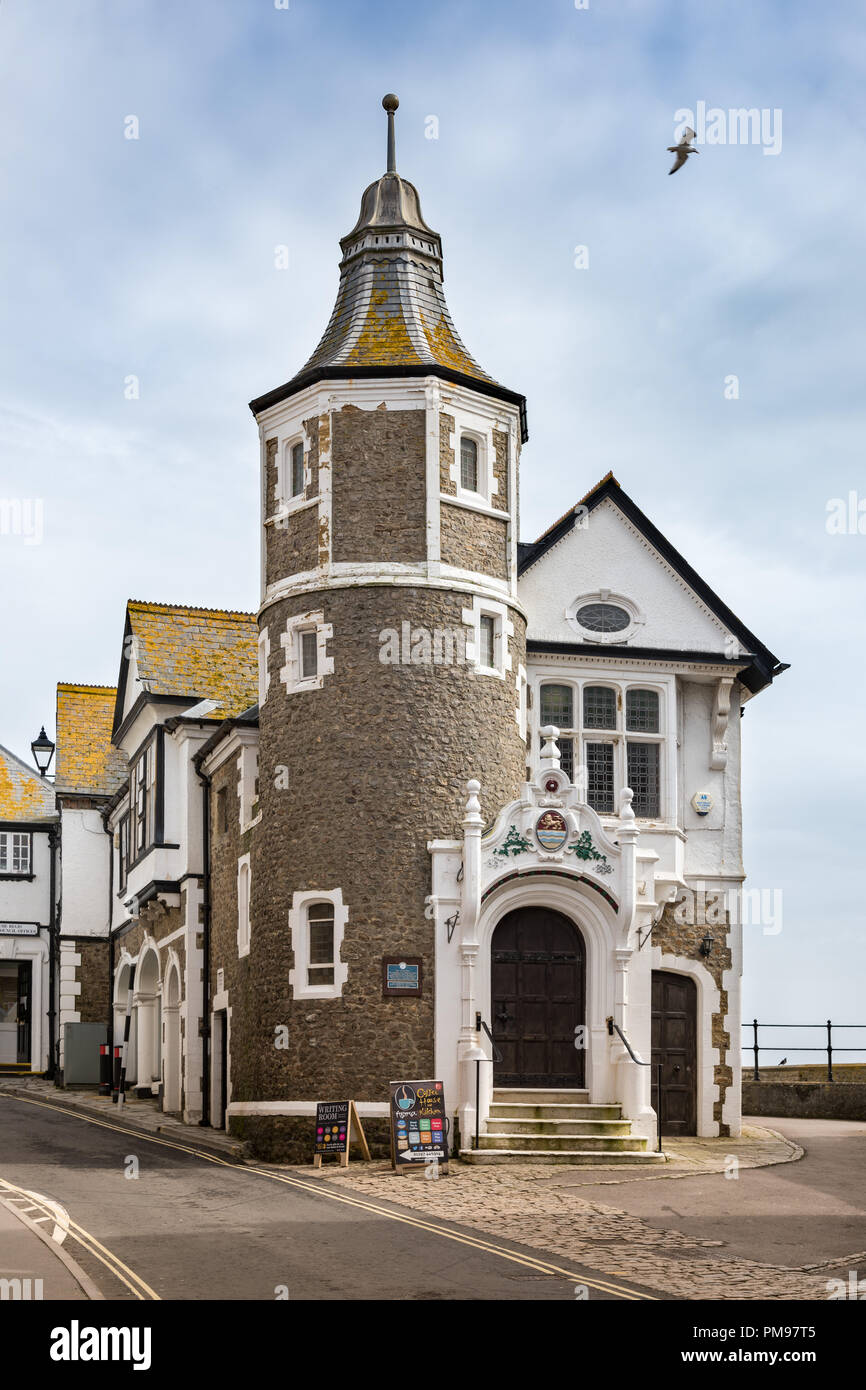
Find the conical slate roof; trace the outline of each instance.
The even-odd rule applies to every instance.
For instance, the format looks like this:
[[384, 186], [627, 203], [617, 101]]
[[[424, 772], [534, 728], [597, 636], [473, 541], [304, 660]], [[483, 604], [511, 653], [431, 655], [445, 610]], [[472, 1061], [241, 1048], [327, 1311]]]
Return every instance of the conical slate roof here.
[[254, 414], [325, 377], [434, 374], [473, 385], [519, 405], [524, 419], [525, 399], [500, 385], [472, 357], [455, 328], [444, 297], [441, 238], [424, 220], [416, 187], [396, 173], [394, 151], [394, 115], [398, 98], [388, 95], [382, 102], [388, 114], [388, 171], [364, 190], [359, 218], [354, 228], [341, 241], [340, 281], [335, 306], [319, 345], [298, 373], [286, 385], [250, 403]]

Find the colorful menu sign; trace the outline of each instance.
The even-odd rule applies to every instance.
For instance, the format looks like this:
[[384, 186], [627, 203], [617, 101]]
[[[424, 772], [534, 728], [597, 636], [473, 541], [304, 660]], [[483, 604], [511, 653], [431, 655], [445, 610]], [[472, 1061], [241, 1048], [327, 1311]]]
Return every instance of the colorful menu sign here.
[[349, 1122], [350, 1101], [343, 1102], [318, 1102], [316, 1109], [316, 1130], [315, 1153], [320, 1154], [341, 1154], [348, 1151]]
[[434, 1161], [448, 1164], [447, 1124], [444, 1091], [442, 1081], [427, 1080], [390, 1082], [390, 1104], [392, 1143], [392, 1166], [399, 1171], [405, 1171], [414, 1166]]
[[369, 1149], [354, 1100], [336, 1102], [317, 1102], [316, 1112], [315, 1152], [313, 1161], [314, 1167], [321, 1167], [324, 1154], [339, 1155], [340, 1166], [348, 1166], [350, 1143], [357, 1142], [365, 1159], [370, 1160]]

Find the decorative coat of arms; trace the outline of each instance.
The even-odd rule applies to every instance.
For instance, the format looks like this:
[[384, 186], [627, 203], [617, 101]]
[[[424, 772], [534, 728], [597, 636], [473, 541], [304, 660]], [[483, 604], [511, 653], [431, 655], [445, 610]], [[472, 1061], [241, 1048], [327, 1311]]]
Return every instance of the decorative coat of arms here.
[[539, 817], [535, 826], [536, 837], [542, 849], [548, 852], [553, 852], [562, 848], [568, 837], [569, 832], [567, 823], [561, 812], [554, 810], [546, 810]]

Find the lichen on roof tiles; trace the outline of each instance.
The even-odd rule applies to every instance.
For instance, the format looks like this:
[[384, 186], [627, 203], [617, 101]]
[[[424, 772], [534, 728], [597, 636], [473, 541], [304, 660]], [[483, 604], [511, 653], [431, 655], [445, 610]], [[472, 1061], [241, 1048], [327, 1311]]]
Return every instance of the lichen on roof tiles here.
[[257, 623], [254, 614], [130, 600], [127, 612], [138, 676], [150, 693], [213, 700], [217, 703], [209, 717], [216, 719], [234, 717], [257, 700]]
[[54, 785], [47, 781], [9, 750], [0, 745], [0, 820], [28, 822], [54, 818], [56, 814]]
[[56, 784], [58, 790], [108, 796], [114, 792], [127, 775], [126, 756], [111, 743], [116, 694], [115, 687], [59, 683], [57, 687]]

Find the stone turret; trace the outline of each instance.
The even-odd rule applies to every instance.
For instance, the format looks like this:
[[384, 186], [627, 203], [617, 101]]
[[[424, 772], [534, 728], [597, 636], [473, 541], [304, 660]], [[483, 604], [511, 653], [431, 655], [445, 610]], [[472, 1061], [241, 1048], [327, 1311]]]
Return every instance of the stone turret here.
[[[245, 1117], [244, 1130], [264, 1151], [290, 1153], [309, 1143], [309, 1123], [280, 1116], [278, 1102], [305, 1102], [332, 1095], [383, 1104], [390, 1078], [434, 1072], [435, 925], [424, 905], [432, 887], [428, 841], [455, 834], [462, 818], [467, 776], [478, 776], [487, 814], [517, 795], [525, 776], [525, 618], [517, 600], [517, 465], [525, 427], [524, 400], [489, 377], [464, 347], [444, 302], [440, 237], [424, 221], [416, 188], [396, 173], [393, 126], [397, 98], [388, 96], [389, 170], [365, 191], [357, 224], [343, 240], [338, 299], [323, 338], [302, 370], [283, 386], [250, 403], [260, 429], [262, 464], [262, 601], [260, 611], [260, 808], [252, 849], [252, 924], [244, 1052], [232, 1052], [232, 1099], [272, 1101], [271, 1118]], [[420, 963], [420, 993], [399, 997], [382, 992], [386, 958]], [[275, 1028], [288, 1027], [288, 1047], [274, 1047]]]

